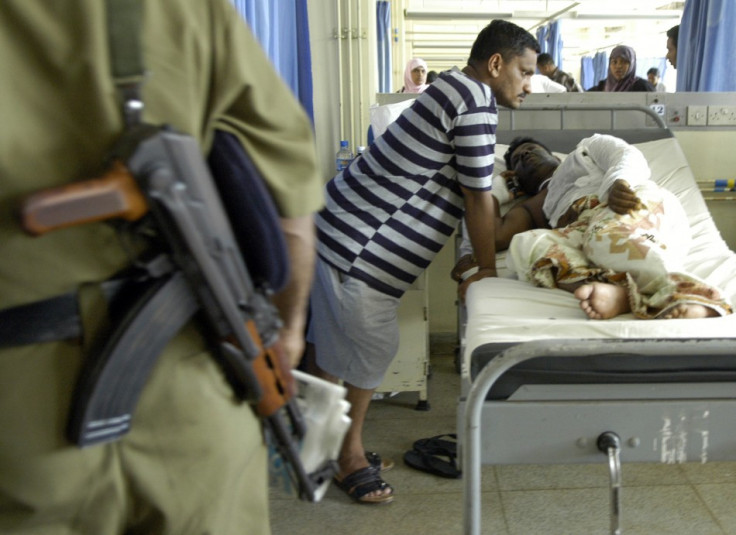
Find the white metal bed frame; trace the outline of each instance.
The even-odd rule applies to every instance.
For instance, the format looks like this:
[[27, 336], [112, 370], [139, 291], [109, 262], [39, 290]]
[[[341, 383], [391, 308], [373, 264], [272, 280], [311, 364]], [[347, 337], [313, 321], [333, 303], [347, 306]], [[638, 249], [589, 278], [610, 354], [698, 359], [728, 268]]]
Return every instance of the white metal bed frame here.
[[[736, 435], [729, 430], [736, 429], [736, 357], [736, 339], [656, 339], [636, 340], [614, 339], [550, 340], [521, 343], [503, 350], [480, 369], [458, 407], [458, 430], [461, 434], [461, 459], [464, 482], [464, 533], [476, 535], [481, 531], [481, 464], [542, 463], [591, 463], [608, 461], [610, 475], [610, 532], [621, 534], [621, 459], [637, 462], [678, 462], [684, 460], [736, 460]], [[670, 357], [703, 356], [733, 360], [733, 368], [724, 371], [723, 382], [686, 382], [687, 389], [679, 382], [613, 384], [603, 378], [588, 385], [576, 384], [573, 394], [563, 385], [536, 385], [506, 399], [486, 399], [507, 371], [538, 359], [599, 359], [647, 359], [665, 364]], [[573, 150], [578, 141], [596, 132], [609, 133], [634, 143], [673, 136], [659, 116], [648, 108], [633, 106], [580, 106], [542, 107], [510, 111], [510, 126], [516, 125], [514, 114], [521, 112], [560, 112], [559, 130], [517, 130], [499, 127], [499, 143], [508, 143], [517, 135], [531, 135], [556, 151], [567, 152]], [[592, 110], [610, 112], [610, 128], [565, 130], [565, 113], [570, 110], [586, 112]], [[641, 111], [646, 117], [644, 128], [616, 129], [615, 117], [618, 112]], [[518, 423], [522, 421], [529, 423], [524, 429]]]

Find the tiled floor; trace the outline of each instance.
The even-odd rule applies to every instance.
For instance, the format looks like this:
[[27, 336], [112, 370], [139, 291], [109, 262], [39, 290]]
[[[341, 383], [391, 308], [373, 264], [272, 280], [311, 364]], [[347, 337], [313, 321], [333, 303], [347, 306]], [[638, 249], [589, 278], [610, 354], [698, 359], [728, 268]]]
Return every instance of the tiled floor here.
[[[396, 467], [383, 475], [395, 487], [396, 498], [390, 505], [372, 506], [355, 504], [333, 484], [320, 504], [301, 502], [276, 490], [271, 491], [271, 514], [273, 535], [365, 535], [369, 534], [412, 535], [459, 534], [463, 532], [462, 480], [440, 478], [405, 466], [401, 458], [416, 439], [455, 431], [457, 398], [460, 391], [460, 380], [454, 366], [451, 346], [434, 346], [431, 357], [432, 373], [429, 384], [430, 411], [424, 412], [413, 410], [418, 397], [413, 393], [404, 393], [371, 404], [365, 431], [366, 447], [396, 461]], [[588, 535], [609, 533], [608, 470], [603, 456], [601, 465], [524, 465], [484, 466], [482, 476], [483, 498], [482, 533], [504, 535]], [[736, 534], [736, 463], [685, 464], [681, 465], [623, 463], [622, 532], [626, 535], [684, 534], [689, 535]]]

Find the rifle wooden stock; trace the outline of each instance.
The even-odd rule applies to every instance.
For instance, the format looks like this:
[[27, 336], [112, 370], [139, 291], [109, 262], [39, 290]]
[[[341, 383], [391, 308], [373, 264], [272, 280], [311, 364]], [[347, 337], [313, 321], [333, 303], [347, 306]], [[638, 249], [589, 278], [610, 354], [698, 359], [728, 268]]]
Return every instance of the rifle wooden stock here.
[[246, 327], [260, 352], [253, 361], [253, 369], [262, 391], [261, 398], [257, 401], [256, 409], [259, 415], [269, 417], [285, 405], [296, 393], [296, 384], [289, 365], [278, 342], [265, 349], [254, 321], [250, 320], [246, 322]]
[[41, 191], [32, 195], [25, 200], [21, 209], [21, 220], [24, 230], [33, 235], [39, 235], [58, 229], [113, 218], [120, 218], [130, 221], [136, 220], [143, 216], [148, 209], [146, 200], [139, 188], [135, 179], [122, 162], [116, 161], [110, 170], [101, 177]]
[[[101, 177], [40, 191], [25, 199], [21, 209], [22, 224], [25, 231], [33, 235], [41, 235], [54, 230], [114, 218], [121, 218], [131, 221], [137, 220], [149, 210], [148, 200], [141, 190], [137, 180], [121, 160], [116, 160], [108, 172]], [[254, 377], [262, 392], [255, 409], [261, 417], [270, 417], [283, 407], [295, 396], [296, 386], [288, 363], [277, 342], [266, 349], [254, 321], [248, 320], [245, 326], [259, 352], [253, 357], [252, 364]]]

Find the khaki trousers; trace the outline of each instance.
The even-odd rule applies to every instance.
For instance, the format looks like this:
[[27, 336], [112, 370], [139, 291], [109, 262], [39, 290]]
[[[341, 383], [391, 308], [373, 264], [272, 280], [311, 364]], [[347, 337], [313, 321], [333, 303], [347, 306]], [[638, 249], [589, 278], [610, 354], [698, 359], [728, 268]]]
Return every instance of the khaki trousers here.
[[66, 342], [29, 346], [0, 351], [0, 534], [59, 534], [90, 535], [135, 534], [259, 535], [269, 533], [266, 449], [259, 422], [249, 405], [236, 402], [216, 362], [205, 352], [201, 337], [191, 325], [171, 342], [157, 362], [133, 416], [132, 430], [118, 442], [80, 449], [70, 444], [64, 436], [72, 393], [82, 357], [79, 346]]

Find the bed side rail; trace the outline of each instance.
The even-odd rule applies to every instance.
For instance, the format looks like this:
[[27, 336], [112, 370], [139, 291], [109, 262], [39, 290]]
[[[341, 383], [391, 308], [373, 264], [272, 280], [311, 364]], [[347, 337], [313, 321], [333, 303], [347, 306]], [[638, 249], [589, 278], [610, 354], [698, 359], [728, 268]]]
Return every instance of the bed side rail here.
[[562, 339], [555, 341], [545, 340], [528, 342], [516, 345], [502, 352], [483, 368], [472, 383], [467, 397], [462, 421], [464, 426], [463, 437], [462, 469], [464, 481], [464, 502], [465, 506], [464, 529], [465, 534], [480, 534], [481, 460], [481, 420], [483, 405], [487, 395], [495, 382], [507, 371], [518, 364], [537, 357], [548, 357], [571, 358], [598, 355], [602, 356], [609, 355], [634, 354], [649, 356], [663, 355], [678, 356], [718, 355], [729, 356], [736, 356], [736, 345], [733, 338], [713, 339]]
[[542, 105], [523, 105], [519, 109], [501, 108], [504, 111], [509, 113], [511, 123], [507, 126], [512, 130], [516, 130], [517, 115], [541, 111], [550, 111], [559, 112], [559, 130], [563, 130], [571, 126], [567, 122], [566, 116], [568, 112], [575, 111], [587, 112], [596, 111], [608, 112], [610, 119], [608, 130], [613, 130], [617, 129], [617, 117], [620, 113], [626, 111], [644, 114], [655, 123], [650, 127], [668, 130], [669, 129], [662, 117], [649, 107], [636, 104], [615, 104], [605, 105], [577, 104], [544, 104]]
[[525, 105], [518, 109], [501, 108], [499, 112], [499, 126], [497, 132], [497, 142], [507, 144], [519, 136], [529, 136], [537, 139], [555, 151], [568, 153], [574, 149], [579, 141], [596, 133], [604, 133], [616, 136], [632, 144], [675, 137], [662, 118], [649, 107], [635, 104], [592, 105], [588, 104], [556, 104]]

